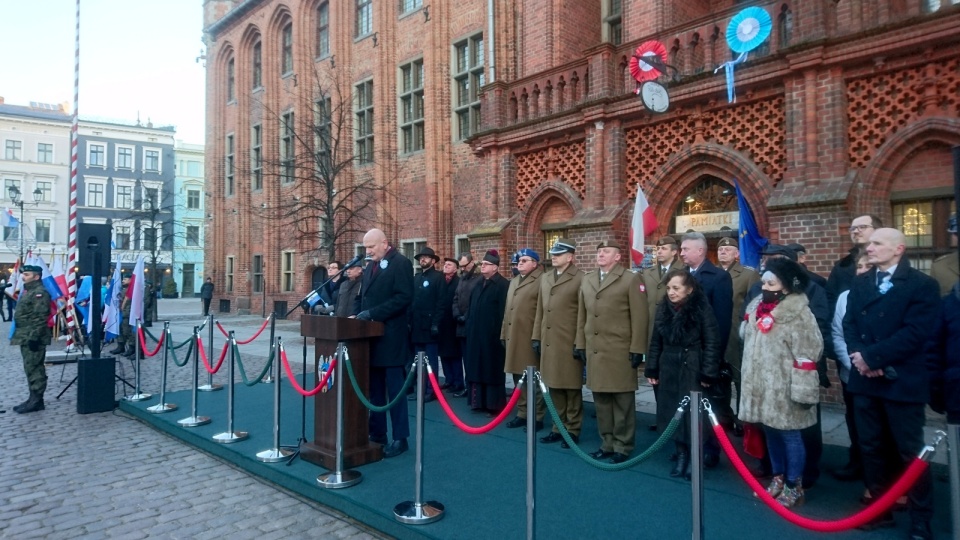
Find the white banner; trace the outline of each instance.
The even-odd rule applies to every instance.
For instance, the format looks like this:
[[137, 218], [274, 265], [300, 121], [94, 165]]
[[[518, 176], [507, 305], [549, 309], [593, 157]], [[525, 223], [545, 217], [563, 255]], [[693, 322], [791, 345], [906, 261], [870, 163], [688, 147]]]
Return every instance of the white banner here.
[[723, 228], [726, 227], [733, 231], [738, 231], [739, 225], [739, 212], [736, 211], [732, 212], [712, 213], [702, 214], [680, 215], [675, 216], [676, 222], [676, 226], [675, 233], [680, 234], [685, 233], [691, 230], [699, 232], [710, 232], [719, 231]]

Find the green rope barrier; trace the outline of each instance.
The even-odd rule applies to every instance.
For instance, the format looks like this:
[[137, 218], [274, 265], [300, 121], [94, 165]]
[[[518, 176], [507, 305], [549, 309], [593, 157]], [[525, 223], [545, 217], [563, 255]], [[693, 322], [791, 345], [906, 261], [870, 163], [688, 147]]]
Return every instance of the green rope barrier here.
[[265, 366], [257, 378], [251, 382], [248, 379], [241, 361], [239, 346], [234, 342], [233, 347], [237, 362], [237, 366], [241, 376], [244, 385], [251, 387], [261, 382], [269, 371], [275, 356], [274, 351], [272, 350]]
[[172, 356], [174, 364], [178, 367], [184, 367], [189, 362], [190, 356], [193, 351], [193, 347], [192, 340], [188, 340], [192, 344], [188, 350], [182, 363], [178, 359], [175, 350], [179, 347], [174, 347], [169, 341], [167, 346], [169, 351], [170, 356]]
[[355, 393], [363, 405], [370, 410], [374, 412], [385, 412], [393, 408], [402, 399], [406, 399], [408, 389], [416, 378], [416, 369], [411, 369], [406, 379], [402, 388], [395, 398], [384, 406], [377, 406], [371, 403], [363, 394], [354, 374], [351, 362], [348, 356], [344, 354], [345, 358], [344, 363], [349, 377]]
[[193, 338], [192, 336], [188, 338], [183, 342], [178, 345], [172, 345], [172, 341], [170, 345], [171, 346], [173, 350], [179, 349], [193, 342]]
[[597, 469], [610, 472], [624, 470], [649, 459], [667, 443], [678, 428], [681, 422], [680, 415], [675, 415], [659, 438], [644, 452], [628, 460], [618, 464], [604, 463], [593, 458], [581, 449], [572, 439], [560, 418], [549, 395], [549, 391], [542, 384], [541, 389], [544, 400], [555, 426], [570, 448], [574, 450], [576, 455]]
[[160, 340], [152, 334], [147, 328], [141, 325], [140, 327], [146, 335], [150, 337], [154, 342], [158, 342]]

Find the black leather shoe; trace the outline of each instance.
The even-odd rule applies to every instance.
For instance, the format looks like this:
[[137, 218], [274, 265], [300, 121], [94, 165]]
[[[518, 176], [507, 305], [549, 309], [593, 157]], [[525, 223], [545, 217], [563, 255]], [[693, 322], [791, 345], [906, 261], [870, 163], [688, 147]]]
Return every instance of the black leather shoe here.
[[672, 477], [680, 477], [686, 474], [689, 463], [689, 454], [685, 451], [677, 451], [677, 457], [676, 464], [669, 474]]
[[862, 476], [862, 468], [857, 464], [851, 463], [847, 463], [844, 467], [831, 471], [831, 475], [837, 480], [846, 482], [859, 480]]
[[424, 403], [427, 403], [432, 402], [437, 400], [437, 396], [435, 394], [431, 393], [431, 394], [426, 395], [424, 399]]
[[505, 424], [507, 428], [517, 428], [526, 425], [526, 419], [524, 418], [515, 417], [515, 418], [511, 420]]
[[657, 429], [657, 424], [653, 423], [655, 424], [651, 424], [648, 426], [648, 430], [651, 431], [656, 432], [658, 428]]
[[609, 462], [613, 464], [617, 464], [625, 462], [629, 457], [625, 454], [617, 452], [613, 454], [610, 459]]
[[733, 428], [733, 435], [737, 437], [741, 437], [741, 439], [744, 435], [744, 429], [741, 423], [734, 423]]
[[599, 448], [598, 450], [588, 455], [592, 458], [598, 460], [606, 459], [612, 457], [614, 453], [613, 452], [605, 451]]
[[468, 393], [468, 389], [464, 388], [451, 394], [455, 397], [466, 397]]
[[396, 440], [384, 447], [383, 454], [385, 458], [390, 458], [398, 456], [409, 449], [407, 439]]
[[369, 441], [375, 443], [375, 444], [386, 445], [388, 442], [386, 435], [382, 435], [378, 436], [374, 435], [369, 435]]
[[[705, 453], [703, 459], [703, 464], [705, 468], [711, 469], [717, 467], [719, 463], [719, 455], [712, 453]], [[679, 457], [678, 460], [679, 463]]]
[[896, 522], [892, 513], [888, 512], [871, 521], [856, 528], [865, 531], [871, 531], [883, 528], [891, 528], [896, 527]]
[[114, 355], [123, 353], [125, 349], [122, 345], [119, 345], [110, 351], [110, 354], [114, 354]]
[[[537, 420], [539, 421], [535, 421], [535, 431], [539, 431], [543, 429], [544, 425], [543, 421], [541, 420]], [[525, 424], [524, 429], [524, 432], [527, 432], [527, 429]], [[527, 422], [524, 418], [524, 424]]]
[[446, 382], [441, 385], [440, 384], [440, 389], [443, 390], [447, 390], [447, 389], [451, 388], [451, 384]]
[[909, 537], [910, 540], [932, 540], [933, 536], [929, 522], [925, 521], [914, 521], [911, 526]]
[[563, 436], [556, 432], [552, 432], [547, 435], [539, 439], [541, 443], [550, 444], [558, 442], [563, 440]]
[[[570, 438], [575, 444], [579, 444], [579, 439], [578, 435], [576, 435], [570, 434]], [[569, 449], [570, 445], [567, 444], [566, 440], [562, 440], [560, 446], [564, 449]]]

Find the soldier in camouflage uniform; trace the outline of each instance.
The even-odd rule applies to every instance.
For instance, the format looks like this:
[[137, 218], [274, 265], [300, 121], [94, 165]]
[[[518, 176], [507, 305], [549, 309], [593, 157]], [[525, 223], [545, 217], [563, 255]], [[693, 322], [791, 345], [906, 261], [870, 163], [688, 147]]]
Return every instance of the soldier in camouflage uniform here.
[[130, 281], [130, 274], [126, 272], [121, 274], [121, 287], [120, 291], [114, 293], [120, 296], [121, 308], [121, 313], [119, 323], [119, 329], [120, 333], [116, 340], [116, 347], [110, 351], [110, 354], [122, 354], [131, 358], [135, 353], [135, 343], [132, 328], [129, 323], [130, 307], [130, 300], [126, 297]]
[[11, 345], [20, 345], [24, 368], [29, 387], [29, 399], [14, 408], [15, 413], [26, 413], [44, 410], [43, 395], [48, 384], [44, 364], [46, 349], [52, 338], [52, 332], [47, 323], [50, 315], [51, 297], [41, 283], [42, 271], [40, 267], [32, 265], [24, 265], [22, 273], [23, 289], [20, 293], [14, 319], [16, 328], [11, 341]]

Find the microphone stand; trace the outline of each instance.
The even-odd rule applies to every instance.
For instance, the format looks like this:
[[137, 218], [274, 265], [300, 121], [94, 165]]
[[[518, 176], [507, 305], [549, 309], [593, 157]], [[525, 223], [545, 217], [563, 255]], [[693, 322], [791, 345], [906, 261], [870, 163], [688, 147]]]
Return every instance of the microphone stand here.
[[294, 312], [298, 307], [303, 307], [306, 313], [310, 309], [309, 301], [312, 295], [320, 296], [321, 292], [320, 291], [329, 283], [337, 279], [348, 269], [358, 264], [362, 261], [362, 257], [358, 255], [350, 261], [333, 276], [325, 281], [309, 293], [296, 305], [285, 314], [283, 318], [285, 319]]

